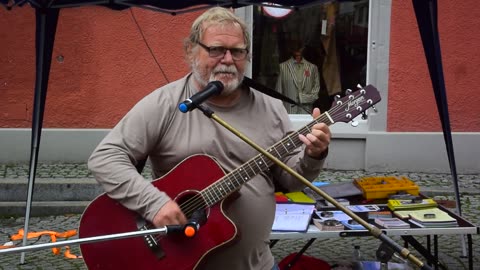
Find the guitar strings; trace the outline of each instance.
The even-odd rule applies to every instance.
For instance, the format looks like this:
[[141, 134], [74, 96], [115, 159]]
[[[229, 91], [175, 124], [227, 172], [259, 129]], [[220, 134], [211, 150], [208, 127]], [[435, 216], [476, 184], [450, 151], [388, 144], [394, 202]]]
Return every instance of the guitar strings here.
[[[190, 198], [181, 204], [180, 207], [187, 217], [190, 217], [195, 211], [204, 210], [221, 200], [221, 196], [219, 196], [211, 202], [207, 203], [202, 193], [212, 193], [215, 195], [214, 187], [226, 179], [233, 177], [234, 180], [238, 180], [235, 174], [240, 174], [240, 179], [242, 179], [241, 175], [238, 170], [247, 165], [251, 168], [251, 162], [259, 158], [261, 158], [268, 167], [274, 162], [269, 159], [266, 163], [263, 159], [263, 155], [259, 154], [240, 167], [234, 170], [195, 195]], [[298, 137], [298, 134], [304, 134], [311, 132], [311, 127], [315, 124], [324, 122], [328, 125], [333, 124], [327, 115], [327, 113], [335, 120], [339, 115], [349, 112], [344, 108], [350, 104], [343, 102], [336, 105], [328, 111], [322, 114], [307, 125], [286, 137], [268, 149], [269, 150], [274, 149], [280, 157], [286, 155], [289, 151], [285, 147], [277, 149], [278, 145], [287, 140], [291, 140], [295, 147], [302, 143]], [[228, 195], [242, 186], [240, 184], [236, 189], [232, 190], [224, 195]], [[363, 105], [369, 101], [360, 101], [358, 105], [359, 106]], [[354, 98], [350, 100], [356, 100], [360, 95], [356, 97], [352, 94]], [[255, 176], [257, 173], [252, 169], [251, 169]], [[293, 136], [296, 132], [297, 136]], [[247, 181], [251, 178], [247, 173], [249, 179]]]

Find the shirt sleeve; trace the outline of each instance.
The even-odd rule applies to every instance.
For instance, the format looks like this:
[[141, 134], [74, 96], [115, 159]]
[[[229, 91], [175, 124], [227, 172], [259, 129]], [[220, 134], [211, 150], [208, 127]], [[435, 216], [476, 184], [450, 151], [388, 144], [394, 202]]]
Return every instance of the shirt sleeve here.
[[166, 202], [170, 200], [169, 196], [155, 187], [138, 172], [135, 166], [139, 161], [147, 158], [150, 150], [161, 136], [160, 132], [162, 123], [166, 121], [165, 116], [156, 119], [152, 119], [152, 115], [159, 116], [158, 111], [154, 111], [155, 106], [152, 101], [145, 98], [136, 105], [127, 114], [108, 134], [95, 149], [88, 161], [88, 166], [97, 181], [101, 184], [108, 196], [118, 201], [127, 208], [138, 213], [151, 222], [158, 211]]

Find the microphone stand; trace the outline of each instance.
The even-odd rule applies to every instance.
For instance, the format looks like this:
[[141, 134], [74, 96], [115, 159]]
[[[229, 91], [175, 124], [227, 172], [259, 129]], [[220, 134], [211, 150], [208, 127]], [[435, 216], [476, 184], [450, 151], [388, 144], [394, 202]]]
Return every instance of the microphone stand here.
[[50, 243], [39, 244], [35, 245], [28, 246], [12, 247], [13, 248], [0, 249], [0, 255], [21, 252], [33, 251], [50, 248], [57, 247], [61, 247], [69, 245], [90, 243], [106, 241], [126, 238], [143, 236], [156, 234], [157, 235], [164, 235], [182, 233], [187, 226], [192, 226], [188, 223], [184, 225], [167, 225], [161, 228], [156, 228], [152, 229], [121, 233], [112, 234], [108, 235], [96, 236], [78, 239], [68, 240]]
[[421, 269], [430, 270], [431, 268], [416, 257], [407, 249], [398, 244], [381, 231], [381, 230], [365, 221], [353, 212], [338, 202], [332, 197], [322, 190], [313, 185], [311, 182], [279, 160], [233, 127], [219, 117], [209, 108], [200, 104], [196, 107], [204, 113], [204, 115], [212, 119], [227, 129], [262, 154], [293, 176], [333, 205], [345, 213], [358, 223], [368, 230], [373, 236], [379, 239], [386, 244], [405, 259], [410, 261]]

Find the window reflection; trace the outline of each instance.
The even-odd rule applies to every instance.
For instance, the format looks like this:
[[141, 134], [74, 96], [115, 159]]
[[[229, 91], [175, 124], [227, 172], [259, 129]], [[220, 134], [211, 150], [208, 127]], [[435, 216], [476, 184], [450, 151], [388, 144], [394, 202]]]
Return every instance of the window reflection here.
[[[365, 85], [366, 75], [366, 61], [368, 30], [368, 0], [361, 1], [345, 1], [339, 2], [333, 1], [294, 11], [280, 18], [276, 18], [269, 15], [260, 7], [255, 7], [253, 13], [254, 18], [253, 31], [253, 54], [252, 71], [253, 79], [282, 93], [300, 103], [310, 111], [314, 105], [324, 111], [329, 109], [336, 95], [344, 93], [346, 89], [356, 89], [357, 84]], [[304, 114], [307, 112], [285, 103], [287, 110], [293, 114]]]

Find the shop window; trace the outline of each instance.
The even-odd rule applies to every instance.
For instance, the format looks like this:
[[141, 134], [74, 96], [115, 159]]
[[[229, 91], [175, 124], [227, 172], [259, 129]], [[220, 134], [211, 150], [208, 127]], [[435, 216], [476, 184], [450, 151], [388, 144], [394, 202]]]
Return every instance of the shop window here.
[[[252, 45], [253, 49], [252, 74], [253, 79], [282, 93], [302, 104], [309, 110], [314, 106], [319, 107], [323, 112], [329, 109], [336, 95], [344, 95], [346, 89], [356, 90], [358, 84], [365, 85], [366, 78], [369, 0], [360, 1], [331, 1], [327, 3], [318, 4], [305, 8], [293, 9], [288, 12], [270, 12], [269, 7], [255, 6], [253, 10]], [[314, 66], [310, 66], [305, 62], [298, 64], [294, 64], [294, 54], [300, 54], [307, 61]], [[290, 114], [307, 114], [302, 110], [285, 104]], [[318, 79], [318, 88], [315, 86]]]

